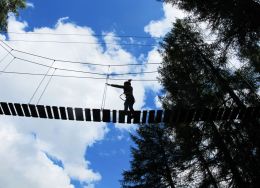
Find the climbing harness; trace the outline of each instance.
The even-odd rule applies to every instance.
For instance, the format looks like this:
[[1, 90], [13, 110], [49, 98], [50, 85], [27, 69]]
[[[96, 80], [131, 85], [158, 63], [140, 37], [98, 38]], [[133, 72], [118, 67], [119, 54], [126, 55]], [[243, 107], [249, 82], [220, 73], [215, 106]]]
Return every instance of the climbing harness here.
[[122, 98], [123, 94], [125, 97], [125, 94], [123, 92], [119, 97], [121, 100], [126, 101], [126, 99]]

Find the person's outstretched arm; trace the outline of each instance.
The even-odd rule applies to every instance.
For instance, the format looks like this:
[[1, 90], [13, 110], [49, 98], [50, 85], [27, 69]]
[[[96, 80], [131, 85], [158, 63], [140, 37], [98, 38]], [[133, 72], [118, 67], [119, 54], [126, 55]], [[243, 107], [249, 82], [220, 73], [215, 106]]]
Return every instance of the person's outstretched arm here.
[[123, 85], [111, 84], [107, 84], [107, 85], [118, 88], [124, 89], [124, 86]]

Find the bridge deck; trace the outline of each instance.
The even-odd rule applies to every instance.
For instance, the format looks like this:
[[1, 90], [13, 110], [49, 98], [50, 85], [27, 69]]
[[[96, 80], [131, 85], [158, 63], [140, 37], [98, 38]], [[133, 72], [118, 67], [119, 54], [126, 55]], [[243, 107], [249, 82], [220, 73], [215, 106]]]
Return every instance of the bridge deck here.
[[135, 111], [134, 117], [132, 119], [128, 114], [121, 110], [112, 110], [106, 109], [102, 110], [98, 109], [78, 108], [67, 107], [49, 106], [29, 104], [10, 103], [4, 102], [0, 102], [0, 115], [28, 117], [50, 119], [78, 121], [106, 122], [135, 124], [156, 123], [188, 122], [197, 121], [219, 121], [239, 119], [247, 119], [249, 120], [253, 117], [260, 117], [260, 107], [249, 107], [242, 109], [236, 107], [232, 108], [214, 108], [210, 109], [206, 108], [192, 109], [184, 109], [176, 108], [172, 110], [168, 110], [164, 111], [160, 110], [151, 110]]

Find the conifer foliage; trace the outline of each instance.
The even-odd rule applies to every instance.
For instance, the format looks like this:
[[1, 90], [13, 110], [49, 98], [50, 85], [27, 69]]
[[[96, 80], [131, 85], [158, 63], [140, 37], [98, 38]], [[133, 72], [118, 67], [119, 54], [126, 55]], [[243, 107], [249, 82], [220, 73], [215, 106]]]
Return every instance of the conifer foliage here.
[[[234, 120], [220, 121], [213, 121], [193, 122], [187, 123], [183, 122], [161, 125], [142, 125], [137, 132], [138, 136], [134, 136], [133, 139], [137, 146], [132, 152], [133, 156], [131, 163], [131, 169], [123, 173], [122, 187], [216, 187], [258, 187], [260, 184], [259, 180], [260, 174], [260, 137], [260, 118], [257, 116], [249, 120], [233, 121]], [[259, 89], [259, 75], [255, 69], [249, 64], [245, 64], [238, 69], [230, 68], [227, 54], [223, 52], [223, 47], [217, 43], [206, 43], [200, 31], [195, 24], [191, 24], [189, 20], [177, 20], [172, 29], [167, 35], [162, 43], [160, 52], [163, 58], [162, 66], [159, 68], [160, 80], [165, 89], [165, 95], [162, 99], [163, 105], [165, 109], [171, 109], [174, 107], [193, 108], [192, 107], [198, 108], [202, 106], [207, 108], [222, 107], [237, 107], [242, 109], [246, 106], [260, 106], [257, 90]], [[169, 169], [168, 180], [163, 172], [166, 172], [165, 163]], [[156, 144], [152, 141], [162, 139], [164, 144]], [[159, 137], [155, 132], [159, 130], [163, 136]], [[149, 134], [142, 134], [149, 129]], [[170, 179], [173, 185], [168, 184]]]
[[8, 13], [13, 13], [17, 15], [18, 15], [18, 13], [19, 9], [27, 7], [26, 6], [26, 0], [0, 0], [0, 30], [2, 31], [6, 31], [7, 29], [7, 25]]

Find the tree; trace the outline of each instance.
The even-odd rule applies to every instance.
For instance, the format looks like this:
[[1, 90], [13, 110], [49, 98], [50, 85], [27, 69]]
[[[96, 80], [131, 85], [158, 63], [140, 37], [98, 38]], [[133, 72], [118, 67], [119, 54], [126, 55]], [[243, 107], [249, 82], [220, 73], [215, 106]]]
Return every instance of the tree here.
[[[131, 162], [131, 169], [123, 173], [122, 187], [127, 187], [206, 187], [257, 187], [259, 184], [260, 169], [259, 152], [259, 117], [254, 118], [249, 121], [227, 121], [215, 122], [210, 120], [203, 122], [176, 122], [171, 124], [159, 125], [141, 125], [137, 131], [138, 135], [132, 137], [137, 147], [132, 149], [133, 158]], [[233, 71], [227, 68], [228, 59], [224, 53], [219, 53], [220, 49], [219, 45], [205, 43], [199, 29], [193, 25], [189, 24], [189, 20], [177, 20], [172, 29], [167, 35], [161, 45], [162, 46], [161, 53], [163, 57], [163, 61], [161, 67], [159, 68], [160, 80], [166, 91], [165, 96], [162, 100], [164, 109], [172, 109], [172, 107], [189, 108], [198, 108], [202, 106], [207, 108], [236, 106], [242, 108], [246, 105], [259, 105], [259, 100], [256, 93], [259, 87], [258, 76], [252, 68], [247, 64], [239, 69]]]
[[26, 7], [26, 0], [1, 0], [0, 3], [0, 30], [6, 31], [7, 27], [8, 12], [9, 13], [15, 13], [13, 14], [18, 15], [18, 10]]
[[197, 21], [206, 21], [210, 23], [213, 30], [218, 30], [220, 38], [224, 40], [229, 42], [235, 40], [241, 44], [244, 44], [249, 41], [254, 40], [259, 40], [260, 34], [260, 25], [258, 17], [260, 10], [260, 2], [255, 0], [220, 0], [216, 1], [212, 0], [203, 0], [205, 1], [197, 0], [164, 0], [165, 2], [173, 4], [186, 11], [193, 13]]
[[[174, 25], [173, 29], [164, 39], [161, 52], [163, 59], [162, 65], [159, 71], [161, 76], [160, 79], [167, 92], [163, 101], [165, 109], [170, 109], [174, 106], [185, 107], [198, 107], [202, 105], [205, 107], [228, 106], [236, 105], [243, 108], [244, 105], [258, 105], [259, 101], [256, 94], [256, 88], [259, 88], [256, 74], [246, 67], [234, 72], [226, 68], [227, 62], [227, 58], [221, 54], [219, 56], [219, 46], [204, 43], [203, 38], [199, 31], [185, 20], [178, 20]], [[181, 169], [189, 174], [201, 174], [197, 186], [207, 187], [209, 181], [212, 186], [217, 187], [223, 185], [229, 185], [235, 187], [256, 187], [259, 183], [258, 177], [260, 173], [259, 150], [259, 139], [256, 134], [259, 134], [259, 116], [249, 122], [247, 121], [235, 122], [231, 121], [221, 122], [209, 122], [211, 121], [197, 123], [174, 125], [176, 134], [175, 139], [175, 144], [181, 148], [182, 158], [176, 163], [179, 166], [184, 165]], [[198, 180], [190, 180], [188, 175], [186, 182], [191, 183]], [[197, 161], [198, 168], [189, 166]]]
[[222, 42], [227, 46], [223, 49], [228, 49], [231, 44], [235, 50], [239, 49], [239, 55], [243, 58], [252, 58], [251, 62], [255, 67], [259, 74], [260, 71], [259, 49], [260, 29], [260, 23], [258, 18], [260, 10], [260, 2], [257, 0], [195, 0], [163, 0], [164, 2], [173, 4], [178, 6], [179, 8], [189, 12], [193, 15], [191, 18], [192, 22], [207, 22], [211, 27], [212, 31], [217, 31], [214, 33], [217, 33], [219, 42]]
[[122, 187], [127, 188], [144, 188], [148, 187], [169, 188], [167, 187], [174, 188], [175, 186], [174, 178], [176, 175], [175, 171], [173, 167], [174, 162], [174, 158], [176, 155], [169, 134], [166, 130], [170, 130], [161, 125], [153, 124], [149, 124], [145, 125], [140, 125], [140, 127], [137, 131], [137, 135], [131, 135], [132, 139], [137, 147], [132, 147], [132, 151], [133, 159], [130, 163], [131, 163], [131, 170], [123, 172], [123, 180], [121, 181]]

